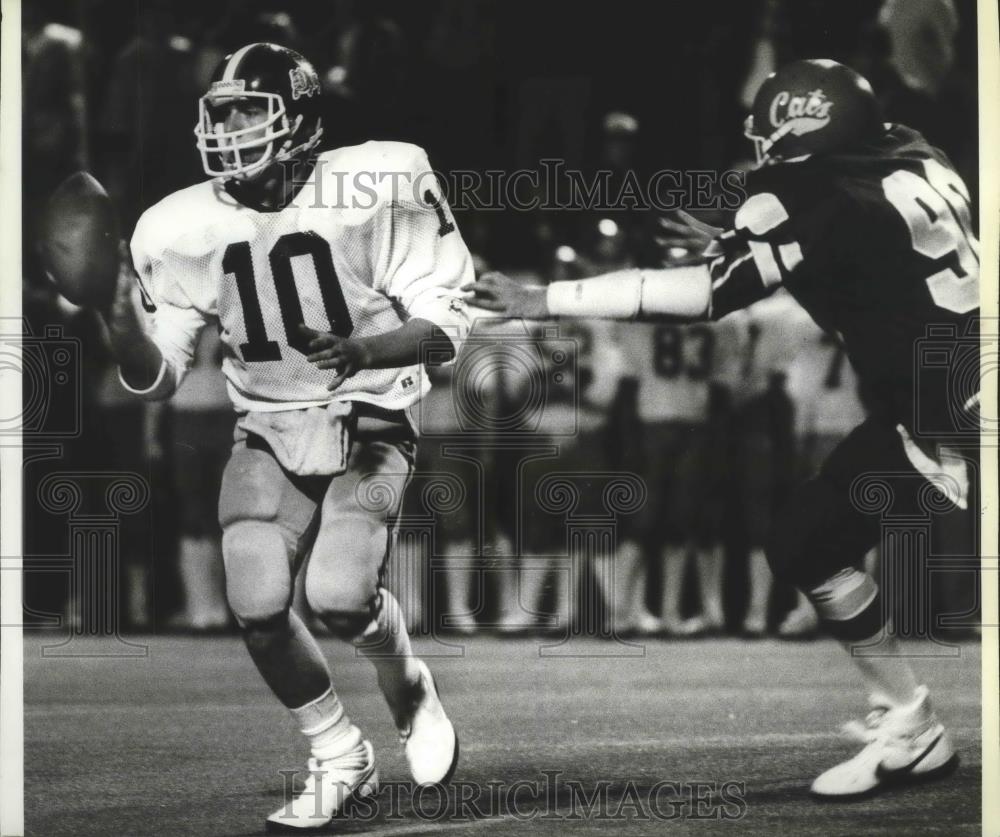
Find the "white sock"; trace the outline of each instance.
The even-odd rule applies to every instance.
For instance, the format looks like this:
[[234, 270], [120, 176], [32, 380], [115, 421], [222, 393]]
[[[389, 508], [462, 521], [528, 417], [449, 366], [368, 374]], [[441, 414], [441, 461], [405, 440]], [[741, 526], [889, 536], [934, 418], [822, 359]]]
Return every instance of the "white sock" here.
[[675, 547], [666, 547], [663, 552], [664, 569], [663, 574], [662, 608], [661, 615], [664, 622], [669, 624], [680, 622], [680, 611], [687, 557], [686, 549]]
[[330, 688], [322, 695], [304, 706], [289, 710], [304, 735], [309, 740], [312, 756], [319, 761], [337, 760], [338, 766], [348, 769], [364, 767], [367, 754], [362, 746], [362, 733], [349, 719], [335, 692]]
[[699, 550], [696, 554], [696, 565], [698, 572], [700, 598], [703, 616], [710, 624], [721, 626], [725, 623], [724, 611], [722, 602], [723, 556], [721, 548], [714, 546]]
[[896, 707], [909, 704], [916, 700], [918, 684], [909, 659], [905, 654], [896, 637], [888, 633], [884, 633], [862, 642], [861, 646], [875, 647], [877, 642], [877, 652], [869, 655], [855, 653], [854, 649], [859, 643], [841, 643], [864, 678], [870, 690]]

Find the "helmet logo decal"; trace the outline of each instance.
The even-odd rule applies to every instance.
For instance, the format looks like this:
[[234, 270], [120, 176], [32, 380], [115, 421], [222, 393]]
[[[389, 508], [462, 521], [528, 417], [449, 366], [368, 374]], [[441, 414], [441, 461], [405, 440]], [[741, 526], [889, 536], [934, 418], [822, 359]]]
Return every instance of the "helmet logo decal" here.
[[297, 100], [303, 96], [310, 97], [318, 93], [320, 89], [318, 78], [313, 74], [299, 67], [296, 67], [289, 70], [292, 100]]
[[774, 98], [769, 109], [770, 122], [775, 129], [784, 127], [784, 132], [799, 136], [821, 129], [830, 123], [830, 113], [833, 103], [825, 95], [822, 90], [818, 89], [803, 95], [793, 95], [784, 90]]

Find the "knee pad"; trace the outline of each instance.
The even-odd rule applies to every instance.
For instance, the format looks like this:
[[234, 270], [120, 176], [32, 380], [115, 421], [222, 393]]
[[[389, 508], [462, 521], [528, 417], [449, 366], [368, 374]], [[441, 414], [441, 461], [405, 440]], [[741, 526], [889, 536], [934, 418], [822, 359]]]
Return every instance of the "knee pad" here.
[[291, 573], [287, 546], [279, 528], [274, 524], [258, 521], [238, 521], [227, 526], [223, 535], [223, 553], [225, 568], [227, 598], [231, 609], [241, 627], [268, 623], [288, 613], [293, 593]]
[[313, 611], [341, 638], [353, 639], [366, 629], [376, 613], [379, 586], [387, 549], [387, 531], [383, 523], [356, 514], [337, 517], [322, 522], [306, 569], [305, 588], [306, 599]]
[[348, 642], [359, 643], [364, 641], [366, 633], [374, 623], [371, 612], [352, 612], [327, 610], [322, 612], [317, 611], [318, 616], [335, 637]]
[[376, 596], [364, 580], [346, 573], [338, 577], [323, 571], [310, 562], [305, 579], [305, 596], [310, 607], [336, 637], [347, 640], [355, 640], [366, 630], [375, 617]]
[[883, 607], [882, 598], [878, 585], [870, 575], [856, 568], [847, 568], [838, 572], [806, 593], [824, 624], [832, 636], [843, 641], [855, 642], [871, 638], [880, 632], [887, 623], [888, 619]]

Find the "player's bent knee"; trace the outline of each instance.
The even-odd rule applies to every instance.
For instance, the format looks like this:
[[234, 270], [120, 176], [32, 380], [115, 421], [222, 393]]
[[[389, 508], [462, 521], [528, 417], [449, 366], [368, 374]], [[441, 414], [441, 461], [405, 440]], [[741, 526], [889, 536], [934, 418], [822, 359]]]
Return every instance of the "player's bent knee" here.
[[878, 586], [872, 577], [859, 569], [851, 567], [841, 570], [806, 592], [818, 615], [831, 635], [844, 642], [856, 642], [872, 638], [883, 630], [888, 621]]
[[306, 577], [305, 588], [306, 600], [314, 613], [319, 617], [335, 636], [347, 640], [353, 640], [362, 634], [373, 620], [373, 607], [377, 594], [374, 582], [370, 584], [359, 578], [351, 579], [346, 578], [334, 579], [310, 567]]
[[265, 620], [255, 620], [240, 624], [240, 629], [246, 644], [251, 650], [256, 649], [263, 650], [272, 647], [278, 637], [282, 643], [286, 641], [283, 637], [291, 628], [289, 610], [287, 609]]
[[292, 599], [292, 583], [286, 544], [277, 526], [259, 521], [239, 521], [228, 526], [223, 533], [223, 551], [226, 579], [226, 592], [230, 608], [241, 627], [269, 623], [287, 614]]
[[346, 641], [353, 642], [357, 641], [362, 637], [373, 621], [370, 611], [355, 611], [351, 612], [343, 611], [327, 610], [321, 612], [317, 611], [318, 616], [334, 636]]

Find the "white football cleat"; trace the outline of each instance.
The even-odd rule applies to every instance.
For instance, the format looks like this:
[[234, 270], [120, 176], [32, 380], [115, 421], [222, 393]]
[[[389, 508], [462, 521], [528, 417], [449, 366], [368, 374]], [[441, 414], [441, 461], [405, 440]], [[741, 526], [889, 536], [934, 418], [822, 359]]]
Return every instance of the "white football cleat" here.
[[301, 792], [291, 801], [267, 818], [266, 829], [268, 833], [301, 833], [326, 827], [335, 816], [341, 812], [352, 797], [359, 799], [374, 797], [378, 791], [378, 775], [375, 765], [373, 749], [369, 741], [362, 741], [365, 759], [362, 767], [337, 767], [337, 759], [319, 761], [311, 757], [308, 762], [309, 775]]
[[764, 637], [767, 633], [767, 622], [766, 617], [756, 614], [750, 614], [745, 618], [741, 629], [744, 636], [751, 638], [759, 638]]
[[627, 633], [641, 637], [646, 636], [652, 636], [659, 633], [664, 629], [661, 621], [647, 610], [639, 609], [628, 622], [626, 628]]
[[873, 708], [864, 722], [852, 722], [844, 726], [850, 735], [866, 743], [865, 747], [854, 757], [824, 772], [812, 784], [811, 793], [826, 799], [850, 799], [871, 795], [887, 787], [924, 781], [946, 775], [958, 765], [958, 757], [943, 726], [937, 719], [931, 707], [926, 686], [919, 686], [915, 700], [907, 705], [892, 707], [874, 695], [869, 701]]
[[440, 700], [435, 682], [424, 661], [416, 660], [420, 670], [420, 681], [415, 690], [412, 702], [395, 713], [396, 723], [413, 780], [419, 786], [442, 785], [447, 783], [454, 773], [459, 757], [459, 741], [453, 725], [446, 714]]
[[795, 608], [787, 614], [778, 629], [779, 636], [786, 638], [798, 638], [812, 635], [817, 632], [819, 625], [818, 618], [814, 608], [808, 603]]

